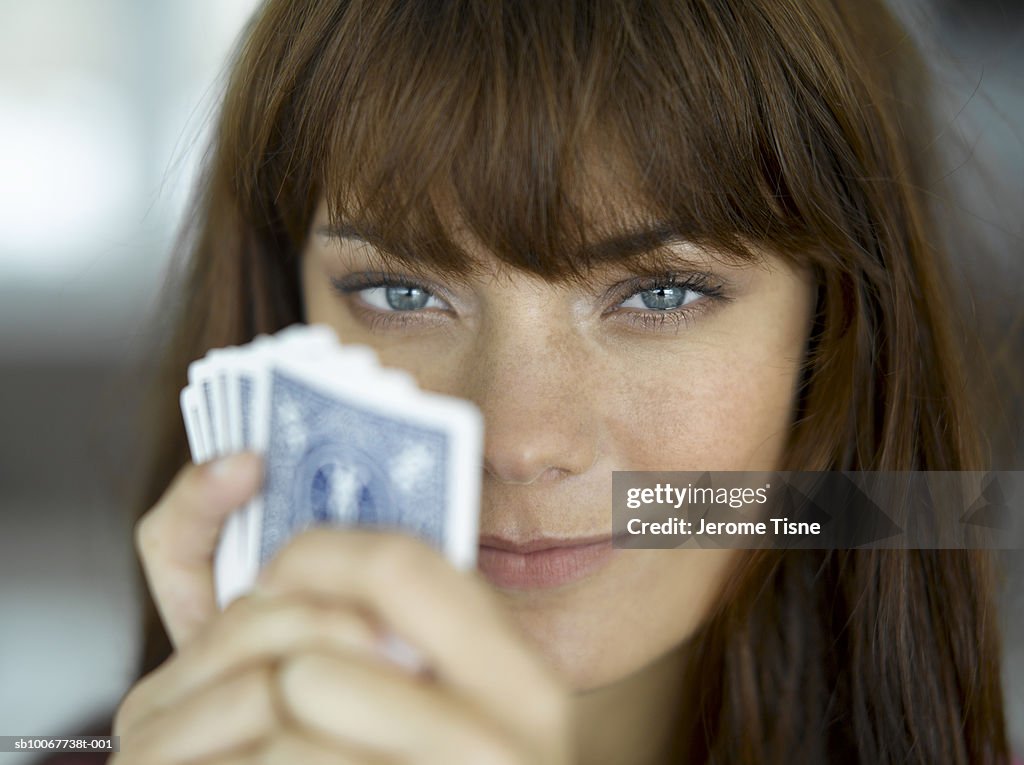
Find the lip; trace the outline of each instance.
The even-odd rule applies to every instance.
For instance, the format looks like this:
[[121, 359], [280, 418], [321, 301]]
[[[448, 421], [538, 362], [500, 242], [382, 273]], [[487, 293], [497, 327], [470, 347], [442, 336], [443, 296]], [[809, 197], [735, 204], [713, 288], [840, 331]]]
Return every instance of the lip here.
[[611, 535], [567, 538], [540, 538], [519, 542], [491, 536], [481, 536], [477, 564], [482, 575], [498, 588], [517, 590], [546, 589], [581, 580], [606, 565], [614, 553]]

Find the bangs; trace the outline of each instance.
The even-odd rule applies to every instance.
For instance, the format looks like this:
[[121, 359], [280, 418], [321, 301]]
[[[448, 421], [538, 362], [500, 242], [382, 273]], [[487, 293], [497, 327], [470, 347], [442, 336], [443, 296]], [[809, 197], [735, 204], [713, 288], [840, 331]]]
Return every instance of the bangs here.
[[[447, 273], [468, 273], [478, 262], [466, 246], [471, 240], [511, 267], [555, 281], [577, 277], [602, 264], [671, 261], [670, 244], [684, 241], [721, 260], [756, 260], [756, 245], [789, 254], [819, 241], [793, 199], [787, 164], [800, 154], [819, 176], [835, 164], [810, 132], [813, 106], [787, 75], [786, 47], [756, 3], [743, 4], [742, 15], [717, 2], [540, 2], [356, 0], [307, 8], [295, 41], [284, 55], [282, 87], [286, 93], [276, 126], [277, 154], [267, 154], [267, 163], [280, 165], [277, 206], [294, 199], [306, 218], [288, 227], [303, 239], [308, 233], [311, 197], [326, 197], [332, 231], [353, 233], [371, 243], [381, 255]], [[294, 168], [313, 168], [308, 179]], [[280, 210], [286, 219], [299, 213]]]

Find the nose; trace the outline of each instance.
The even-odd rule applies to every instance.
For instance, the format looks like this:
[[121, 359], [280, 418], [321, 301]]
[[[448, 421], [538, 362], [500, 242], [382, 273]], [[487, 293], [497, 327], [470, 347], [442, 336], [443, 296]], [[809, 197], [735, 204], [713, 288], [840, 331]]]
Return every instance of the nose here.
[[524, 484], [541, 483], [584, 473], [594, 464], [597, 456], [598, 413], [595, 409], [597, 402], [591, 390], [594, 378], [591, 359], [569, 331], [543, 332], [535, 324], [506, 324], [482, 337], [467, 368], [465, 395], [480, 407], [485, 421], [484, 471], [487, 476], [504, 484]]

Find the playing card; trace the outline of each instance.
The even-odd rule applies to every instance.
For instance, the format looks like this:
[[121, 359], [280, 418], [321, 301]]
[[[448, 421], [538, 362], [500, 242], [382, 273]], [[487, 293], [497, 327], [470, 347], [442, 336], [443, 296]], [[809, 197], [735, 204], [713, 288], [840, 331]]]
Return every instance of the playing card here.
[[317, 524], [368, 525], [405, 530], [433, 543], [460, 567], [474, 566], [477, 536], [475, 502], [479, 492], [480, 423], [471, 404], [447, 397], [367, 386], [357, 380], [323, 376], [316, 361], [285, 359], [272, 370], [269, 401], [270, 421], [259, 559], [264, 565], [292, 534]]
[[226, 391], [217, 371], [220, 366], [215, 360], [222, 351], [212, 351], [207, 357], [192, 364], [189, 369], [189, 384], [198, 390], [199, 404], [203, 410], [208, 439], [207, 443], [211, 458], [229, 453], [228, 432], [226, 406]]
[[209, 459], [209, 451], [205, 440], [206, 436], [200, 420], [201, 416], [199, 395], [197, 387], [188, 386], [182, 390], [180, 397], [180, 404], [183, 414], [188, 442], [193, 462], [199, 465]]
[[227, 520], [214, 561], [218, 603], [222, 608], [252, 585], [260, 568], [293, 536], [317, 524], [389, 528], [416, 535], [437, 547], [456, 565], [465, 568], [475, 565], [482, 447], [482, 417], [470, 402], [420, 390], [411, 374], [380, 366], [375, 352], [367, 346], [342, 345], [329, 327], [296, 325], [271, 336], [262, 335], [245, 346], [214, 350], [190, 366], [188, 386], [181, 393], [181, 407], [194, 462], [247, 449], [265, 456], [263, 491]]

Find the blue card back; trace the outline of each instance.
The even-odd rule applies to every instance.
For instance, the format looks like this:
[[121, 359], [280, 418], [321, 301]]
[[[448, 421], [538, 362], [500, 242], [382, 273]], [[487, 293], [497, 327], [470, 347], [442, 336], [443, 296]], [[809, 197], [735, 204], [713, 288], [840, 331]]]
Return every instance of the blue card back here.
[[275, 369], [270, 373], [270, 423], [267, 447], [262, 530], [259, 547], [259, 564], [262, 568], [293, 535], [317, 524], [369, 525], [403, 530], [424, 539], [439, 549], [444, 549], [446, 512], [450, 493], [446, 478], [451, 452], [450, 435], [441, 427], [428, 427], [410, 420], [399, 411], [385, 412], [360, 402], [357, 395], [323, 391], [302, 379]]

